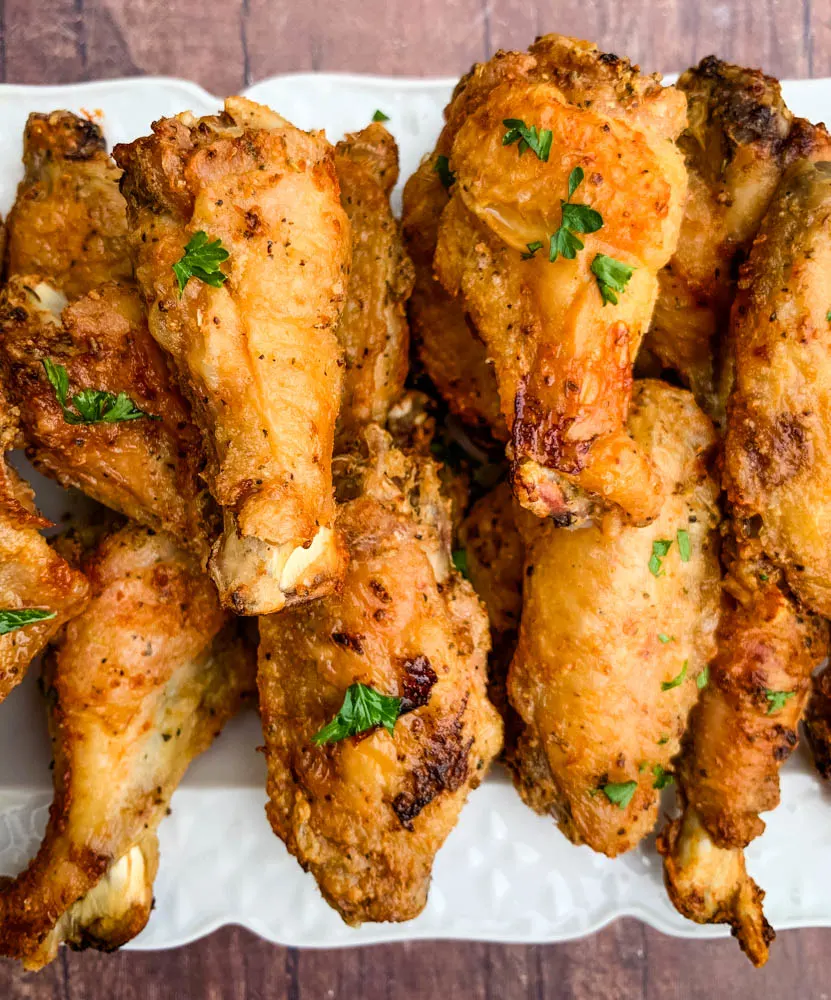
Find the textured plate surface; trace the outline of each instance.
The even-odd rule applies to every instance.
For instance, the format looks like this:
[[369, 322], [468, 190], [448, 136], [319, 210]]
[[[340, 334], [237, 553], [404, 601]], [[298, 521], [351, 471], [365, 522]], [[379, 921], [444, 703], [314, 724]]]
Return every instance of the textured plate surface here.
[[[173, 813], [160, 827], [161, 865], [155, 887], [157, 904], [147, 928], [129, 947], [149, 949], [178, 946], [228, 923], [240, 923], [273, 942], [298, 946], [339, 946], [419, 938], [482, 939], [509, 942], [554, 942], [585, 934], [622, 915], [636, 916], [668, 934], [694, 937], [722, 936], [721, 928], [700, 928], [680, 918], [666, 899], [653, 842], [613, 862], [567, 843], [552, 824], [524, 807], [499, 769], [472, 797], [437, 860], [429, 903], [423, 915], [408, 924], [347, 928], [321, 899], [311, 876], [304, 874], [270, 830], [264, 814], [264, 765], [256, 749], [262, 738], [253, 712], [228, 726], [216, 745], [194, 764], [173, 800]], [[766, 913], [776, 928], [831, 925], [831, 803], [801, 750], [784, 770], [782, 805], [768, 817], [768, 831], [748, 850], [749, 868], [767, 892]], [[402, 178], [407, 176], [434, 141], [453, 81], [414, 81], [328, 74], [278, 77], [255, 85], [245, 93], [270, 105], [302, 128], [324, 127], [333, 141], [367, 123], [377, 107], [384, 111], [401, 148]], [[0, 213], [8, 212], [20, 175], [21, 132], [28, 112], [66, 108], [99, 116], [111, 144], [146, 133], [153, 119], [189, 108], [198, 114], [215, 112], [221, 102], [195, 85], [179, 80], [144, 78], [58, 87], [0, 86]], [[51, 783], [45, 721], [33, 670], [0, 709], [0, 873], [16, 874], [37, 848], [47, 817]], [[831, 79], [784, 83], [785, 98], [794, 112], [818, 122], [831, 101]], [[33, 483], [42, 509], [55, 520], [79, 501], [36, 474], [19, 458], [16, 462]]]

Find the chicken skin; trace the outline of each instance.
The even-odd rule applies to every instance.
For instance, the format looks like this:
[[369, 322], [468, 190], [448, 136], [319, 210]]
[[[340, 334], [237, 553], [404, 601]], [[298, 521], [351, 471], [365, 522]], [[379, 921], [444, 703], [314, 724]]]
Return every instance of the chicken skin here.
[[60, 943], [111, 951], [134, 937], [149, 919], [158, 855], [157, 827], [168, 811], [170, 799], [191, 760], [207, 748], [247, 695], [253, 694], [254, 656], [238, 639], [228, 615], [220, 609], [212, 582], [168, 535], [130, 525], [106, 539], [83, 563], [92, 584], [93, 598], [85, 613], [72, 621], [47, 660], [45, 679], [55, 760], [55, 797], [42, 847], [27, 869], [0, 889], [0, 954], [20, 959], [27, 969], [37, 969], [55, 959]]
[[382, 124], [374, 122], [357, 134], [349, 135], [335, 147], [335, 163], [343, 207], [350, 222], [352, 238], [352, 264], [347, 297], [336, 332], [345, 360], [341, 406], [337, 428], [338, 440], [347, 443], [359, 427], [371, 422], [385, 423], [390, 407], [401, 394], [408, 369], [409, 334], [405, 307], [413, 286], [413, 267], [404, 249], [399, 229], [390, 205], [390, 195], [398, 177], [398, 150], [394, 139]]
[[[429, 460], [400, 452], [378, 426], [370, 426], [364, 435], [367, 453], [338, 459], [339, 528], [351, 557], [342, 591], [307, 606], [260, 619], [259, 691], [269, 773], [267, 814], [274, 829], [303, 866], [313, 872], [324, 897], [348, 923], [409, 920], [425, 906], [434, 857], [455, 824], [470, 789], [477, 787], [501, 746], [501, 723], [486, 695], [487, 618], [471, 587], [450, 565], [449, 505], [440, 495], [436, 466]], [[345, 694], [356, 683], [401, 700], [393, 731], [376, 727], [333, 743], [314, 739], [344, 705]]]
[[627, 427], [661, 475], [663, 504], [658, 518], [647, 528], [632, 527], [620, 514], [611, 513], [599, 524], [567, 532], [537, 519], [520, 522], [526, 547], [523, 608], [518, 647], [509, 672], [508, 697], [525, 725], [512, 759], [517, 789], [527, 804], [539, 812], [554, 814], [567, 838], [613, 857], [632, 848], [654, 827], [662, 788], [714, 651], [720, 592], [718, 552], [718, 488], [706, 467], [715, 443], [713, 428], [688, 392], [654, 381], [637, 382]]
[[764, 894], [746, 872], [742, 850], [765, 829], [759, 814], [777, 807], [779, 800], [779, 769], [798, 744], [798, 726], [810, 693], [812, 672], [828, 653], [827, 624], [798, 607], [781, 588], [782, 575], [760, 555], [758, 541], [744, 542], [726, 580], [730, 603], [718, 628], [718, 654], [710, 665], [709, 680], [692, 715], [681, 758], [678, 778], [683, 815], [670, 823], [659, 839], [669, 895], [679, 912], [700, 923], [728, 923], [754, 965], [763, 965], [774, 934], [761, 911]]
[[152, 135], [115, 148], [115, 159], [126, 172], [121, 186], [127, 199], [136, 276], [147, 306], [151, 334], [170, 356], [208, 450], [205, 479], [224, 516], [224, 531], [211, 552], [210, 571], [225, 605], [244, 615], [268, 613], [329, 592], [342, 572], [342, 555], [332, 526], [335, 512], [331, 476], [331, 454], [342, 379], [336, 328], [345, 296], [350, 262], [350, 228], [341, 204], [333, 151], [321, 133], [303, 133], [267, 108], [241, 98], [230, 98], [219, 116], [197, 119], [189, 113], [156, 122]]
[[459, 300], [493, 359], [503, 417], [510, 430], [513, 489], [520, 504], [542, 517], [553, 516], [561, 523], [582, 522], [607, 509], [620, 509], [635, 523], [647, 523], [659, 514], [661, 478], [626, 432], [632, 365], [657, 296], [657, 274], [675, 249], [687, 188], [683, 160], [674, 142], [686, 122], [683, 94], [641, 75], [625, 61], [603, 56], [594, 46], [557, 36], [546, 36], [531, 49], [533, 64], [525, 73], [505, 73], [505, 79], [452, 118], [457, 127], [448, 160], [454, 183], [440, 220], [434, 266], [442, 286]]
[[[211, 499], [198, 475], [204, 461], [201, 435], [191, 420], [190, 409], [171, 380], [164, 355], [149, 334], [144, 306], [132, 280], [127, 240], [126, 205], [118, 187], [119, 170], [107, 154], [99, 127], [68, 112], [29, 116], [24, 139], [25, 174], [9, 222], [9, 281], [0, 298], [0, 368], [4, 369], [10, 397], [19, 410], [29, 459], [42, 472], [141, 523], [168, 531], [206, 562], [215, 525]], [[68, 377], [68, 399], [83, 390], [125, 395], [145, 416], [87, 423], [67, 417], [43, 364], [62, 365]]]
[[659, 276], [660, 291], [649, 331], [644, 341], [644, 355], [655, 358], [659, 366], [676, 370], [708, 414], [721, 416], [716, 383], [722, 342], [726, 334], [739, 264], [744, 261], [782, 173], [793, 117], [782, 100], [779, 82], [759, 72], [730, 65], [711, 56], [681, 75], [676, 85], [687, 97], [689, 125], [678, 140], [688, 170], [689, 190], [677, 250]]

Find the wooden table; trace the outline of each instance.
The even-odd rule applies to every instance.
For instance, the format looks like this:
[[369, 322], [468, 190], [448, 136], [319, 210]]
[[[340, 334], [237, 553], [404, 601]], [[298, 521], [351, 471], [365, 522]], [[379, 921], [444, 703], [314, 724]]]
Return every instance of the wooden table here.
[[[216, 94], [229, 93], [269, 75], [286, 71], [329, 70], [421, 75], [457, 74], [501, 47], [525, 47], [538, 33], [557, 31], [595, 40], [606, 50], [628, 55], [650, 71], [681, 69], [710, 53], [784, 77], [831, 76], [831, 0], [509, 0], [0, 0], [0, 81], [24, 83], [57, 83], [140, 74], [162, 74], [191, 78]], [[754, 973], [733, 942], [680, 942], [627, 919], [583, 941], [544, 947], [446, 943], [379, 946], [361, 950], [308, 952], [271, 946], [239, 928], [227, 928], [177, 951], [110, 955], [64, 953], [50, 968], [35, 976], [0, 961], [0, 1000], [208, 1000], [388, 1000], [448, 997], [460, 1000], [606, 1000], [743, 997], [823, 1000], [831, 995], [831, 931], [807, 930], [780, 934], [767, 969]]]

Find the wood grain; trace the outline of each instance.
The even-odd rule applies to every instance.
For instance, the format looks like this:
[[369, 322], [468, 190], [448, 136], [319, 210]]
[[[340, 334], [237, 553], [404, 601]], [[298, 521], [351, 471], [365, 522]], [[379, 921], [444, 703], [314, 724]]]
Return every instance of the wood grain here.
[[[784, 76], [831, 75], [831, 0], [537, 0], [133, 0], [0, 0], [0, 81], [58, 83], [105, 77], [160, 73], [191, 78], [216, 93], [229, 93], [273, 73], [303, 70], [331, 70], [420, 75], [459, 73], [500, 47], [524, 47], [537, 33], [560, 31], [594, 39], [606, 50], [627, 54], [649, 71], [679, 70], [710, 52]], [[830, 1000], [831, 931], [809, 930], [780, 934], [767, 969], [754, 973], [732, 941], [700, 942], [673, 940], [628, 919], [582, 941], [546, 947], [447, 943], [420, 943], [331, 952], [299, 951], [271, 946], [239, 928], [226, 928], [186, 948], [163, 953], [65, 954], [41, 974], [25, 974], [9, 962], [0, 962], [0, 1000], [353, 1000], [425, 1000], [436, 997], [464, 1000], [704, 1000], [730, 996], [767, 1000]]]

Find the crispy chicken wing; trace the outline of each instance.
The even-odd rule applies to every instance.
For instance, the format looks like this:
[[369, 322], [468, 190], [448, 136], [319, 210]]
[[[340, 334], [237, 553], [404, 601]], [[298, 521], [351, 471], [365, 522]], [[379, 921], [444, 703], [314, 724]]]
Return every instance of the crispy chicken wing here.
[[370, 422], [384, 424], [390, 407], [402, 392], [408, 368], [409, 336], [406, 314], [406, 302], [412, 290], [413, 278], [412, 265], [403, 247], [401, 235], [390, 205], [390, 195], [398, 177], [398, 149], [394, 139], [381, 123], [373, 123], [358, 133], [349, 136], [335, 147], [335, 163], [344, 211], [349, 218], [352, 237], [352, 263], [347, 296], [337, 331], [345, 362], [341, 407], [338, 419], [338, 439], [346, 443], [359, 427]]
[[[171, 357], [208, 449], [206, 480], [225, 517], [224, 533], [213, 547], [210, 568], [224, 604], [243, 614], [267, 613], [330, 591], [342, 570], [342, 556], [334, 533], [331, 458], [343, 363], [335, 331], [346, 290], [350, 256], [350, 225], [340, 203], [333, 151], [321, 133], [303, 133], [266, 108], [241, 98], [230, 98], [222, 115], [198, 119], [189, 113], [155, 122], [153, 134], [116, 148], [114, 157], [123, 169], [137, 279], [147, 304], [151, 334]], [[173, 267], [186, 258], [186, 248], [198, 234], [210, 245], [218, 240], [228, 256], [222, 271], [198, 269], [181, 291]]]
[[[305, 868], [312, 870], [323, 894], [347, 922], [408, 920], [425, 907], [434, 856], [455, 824], [469, 790], [478, 785], [501, 746], [501, 722], [486, 697], [487, 619], [470, 585], [450, 568], [450, 521], [432, 461], [399, 452], [377, 426], [366, 430], [367, 456], [339, 458], [339, 529], [346, 541], [351, 558], [342, 591], [303, 608], [260, 619], [259, 690], [269, 772], [267, 813], [274, 829]], [[357, 682], [403, 700], [393, 735], [379, 728], [335, 743], [313, 744], [312, 737], [338, 713], [348, 688]]]
[[[567, 523], [591, 517], [597, 509], [620, 508], [637, 523], [649, 522], [660, 510], [659, 475], [624, 430], [631, 391], [631, 366], [656, 301], [658, 272], [675, 248], [687, 188], [682, 156], [673, 143], [685, 122], [683, 94], [642, 76], [625, 61], [603, 56], [593, 45], [549, 35], [531, 49], [534, 66], [524, 73], [511, 73], [467, 111], [454, 136], [448, 164], [454, 175], [449, 201], [441, 216], [434, 265], [444, 288], [459, 299], [494, 361], [503, 416], [510, 429], [513, 487], [520, 503], [540, 516], [552, 515]], [[572, 225], [582, 236], [565, 237], [566, 203], [584, 213], [591, 207], [593, 222]], [[609, 297], [600, 278], [606, 266], [622, 267], [630, 277]], [[538, 150], [517, 147], [515, 123], [536, 130]], [[538, 145], [543, 133], [549, 137], [545, 151]]]
[[779, 82], [759, 72], [730, 65], [710, 56], [682, 74], [676, 86], [686, 94], [689, 125], [678, 140], [687, 164], [689, 190], [677, 250], [659, 276], [660, 290], [651, 326], [644, 342], [644, 354], [654, 356], [661, 366], [677, 370], [708, 414], [715, 415], [721, 410], [716, 390], [720, 348], [727, 326], [739, 265], [744, 260], [780, 177], [793, 118], [782, 99]]
[[213, 584], [168, 535], [131, 525], [107, 538], [83, 564], [92, 582], [93, 598], [85, 613], [71, 622], [56, 648], [49, 654], [45, 677], [55, 760], [55, 796], [43, 844], [27, 870], [0, 890], [0, 954], [21, 959], [27, 968], [37, 969], [54, 959], [60, 944], [112, 950], [138, 934], [149, 918], [158, 851], [156, 829], [168, 810], [169, 800], [191, 760], [206, 749], [254, 686], [254, 659], [219, 606]]
[[654, 381], [636, 382], [628, 425], [635, 441], [658, 470], [666, 498], [658, 518], [647, 528], [635, 528], [613, 512], [600, 524], [565, 532], [552, 522], [522, 521], [526, 567], [519, 644], [509, 673], [508, 696], [526, 725], [512, 759], [518, 791], [534, 810], [554, 814], [567, 837], [612, 857], [637, 845], [656, 823], [659, 796], [713, 651], [719, 604], [718, 487], [706, 469], [715, 441], [713, 429], [688, 392]]
[[822, 778], [826, 780], [831, 779], [831, 669], [827, 666], [814, 679], [812, 690], [806, 710], [804, 722], [809, 744], [817, 770]]

